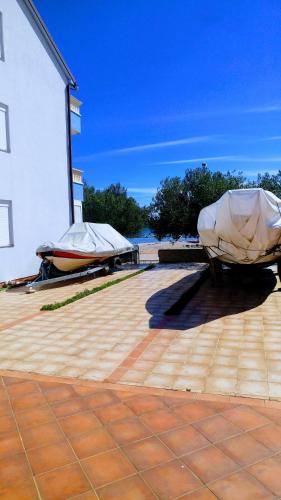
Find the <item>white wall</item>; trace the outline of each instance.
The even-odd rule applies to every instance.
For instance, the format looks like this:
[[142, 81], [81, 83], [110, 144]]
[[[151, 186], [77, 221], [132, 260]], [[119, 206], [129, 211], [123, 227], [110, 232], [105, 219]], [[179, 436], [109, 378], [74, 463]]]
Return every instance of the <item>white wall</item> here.
[[67, 152], [66, 80], [60, 71], [57, 64], [41, 42], [39, 30], [35, 31], [30, 22], [29, 13], [21, 0], [0, 0], [0, 11], [3, 15], [3, 32], [5, 61], [0, 61], [0, 101], [9, 107], [10, 137], [10, 153], [0, 152], [0, 200], [12, 200], [14, 247], [8, 248], [0, 248], [0, 281], [31, 275], [38, 271], [40, 261], [34, 253], [38, 245], [47, 240], [54, 240], [61, 236], [69, 226], [70, 218], [70, 201]]

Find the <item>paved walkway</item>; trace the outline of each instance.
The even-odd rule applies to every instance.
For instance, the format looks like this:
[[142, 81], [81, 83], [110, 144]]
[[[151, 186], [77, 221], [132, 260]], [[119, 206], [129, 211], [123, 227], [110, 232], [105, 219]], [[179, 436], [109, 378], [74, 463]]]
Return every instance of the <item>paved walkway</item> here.
[[[201, 274], [196, 267], [181, 265], [157, 266], [159, 267], [56, 311], [40, 313], [37, 305], [52, 300], [50, 291], [22, 297], [21, 314], [14, 324], [3, 325], [0, 334], [0, 368], [115, 382], [153, 387], [163, 387], [190, 391], [281, 399], [281, 295], [276, 277], [271, 270], [267, 270], [253, 283], [235, 284], [232, 279], [219, 289], [212, 288], [208, 280], [178, 316], [167, 317], [164, 313]], [[10, 308], [12, 322], [18, 313], [17, 295], [1, 293], [0, 298], [0, 311], [11, 299]], [[66, 290], [58, 289], [55, 294], [67, 296]], [[74, 287], [82, 289], [85, 285], [70, 285], [71, 295]], [[28, 320], [28, 315], [33, 312], [35, 316]], [[101, 281], [94, 280], [95, 285]]]
[[196, 396], [172, 391], [141, 389], [90, 382], [63, 383], [53, 378], [33, 375], [20, 378], [8, 376], [0, 376], [0, 498], [4, 500], [64, 500], [68, 499], [85, 500], [95, 499], [106, 500], [148, 500], [156, 499], [209, 500], [217, 498], [223, 500], [275, 499], [281, 497], [281, 403], [255, 401], [255, 406], [242, 404], [237, 398], [236, 403], [230, 403], [229, 398]]
[[0, 331], [11, 324], [19, 323], [32, 316], [39, 313], [41, 306], [45, 304], [61, 301], [71, 296], [88, 288], [92, 288], [112, 280], [134, 273], [137, 269], [131, 269], [115, 272], [114, 274], [103, 277], [100, 276], [94, 279], [77, 280], [77, 282], [65, 283], [39, 290], [32, 294], [27, 294], [25, 287], [14, 288], [6, 291], [1, 291], [0, 298]]

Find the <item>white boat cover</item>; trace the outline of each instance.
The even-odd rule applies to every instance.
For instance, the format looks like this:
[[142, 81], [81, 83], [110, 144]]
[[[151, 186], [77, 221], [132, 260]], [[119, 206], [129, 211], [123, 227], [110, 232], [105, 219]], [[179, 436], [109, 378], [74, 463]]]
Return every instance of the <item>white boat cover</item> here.
[[80, 255], [91, 255], [96, 256], [117, 255], [133, 249], [133, 245], [110, 225], [108, 224], [102, 224], [90, 223], [84, 222], [86, 223], [74, 223], [57, 242], [47, 242], [38, 247], [36, 253], [39, 253], [55, 251], [61, 251], [74, 253]]
[[269, 191], [258, 188], [256, 189], [247, 189], [229, 190], [216, 202], [201, 210], [198, 220], [198, 230], [201, 242], [208, 252], [209, 257], [218, 259], [226, 263], [254, 264], [274, 261], [281, 257], [281, 200]]

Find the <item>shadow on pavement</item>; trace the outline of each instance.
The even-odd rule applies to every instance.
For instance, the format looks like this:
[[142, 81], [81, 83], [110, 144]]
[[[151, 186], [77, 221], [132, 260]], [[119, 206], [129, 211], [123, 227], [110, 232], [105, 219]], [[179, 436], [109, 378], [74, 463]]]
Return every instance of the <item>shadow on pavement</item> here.
[[[202, 283], [192, 298], [187, 295], [187, 300], [184, 301], [182, 296], [186, 290], [190, 287], [192, 276], [188, 276], [182, 279], [165, 289], [160, 290], [147, 301], [146, 307], [151, 316], [149, 324], [150, 328], [186, 330], [190, 328], [194, 328], [217, 319], [247, 311], [255, 308], [263, 304], [269, 295], [274, 292], [277, 282], [275, 271], [271, 268], [255, 270], [253, 273], [240, 273], [235, 270], [226, 269], [223, 273], [223, 282], [220, 287], [214, 287], [209, 277]], [[166, 314], [174, 304], [176, 304], [175, 310], [176, 314]], [[198, 273], [195, 272], [193, 280], [198, 279]], [[181, 307], [177, 307], [179, 302]]]

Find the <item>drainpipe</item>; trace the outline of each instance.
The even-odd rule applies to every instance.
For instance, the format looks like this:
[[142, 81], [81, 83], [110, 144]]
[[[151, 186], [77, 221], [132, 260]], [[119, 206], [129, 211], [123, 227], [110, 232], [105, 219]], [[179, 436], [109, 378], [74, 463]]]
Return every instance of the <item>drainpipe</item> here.
[[72, 162], [72, 152], [71, 129], [71, 121], [70, 98], [70, 85], [68, 84], [66, 89], [67, 91], [66, 102], [67, 100], [67, 141], [68, 159], [69, 181], [70, 204], [70, 224], [74, 224], [74, 204], [73, 185]]

